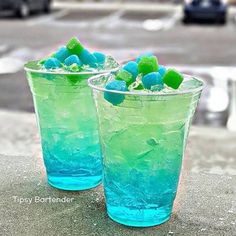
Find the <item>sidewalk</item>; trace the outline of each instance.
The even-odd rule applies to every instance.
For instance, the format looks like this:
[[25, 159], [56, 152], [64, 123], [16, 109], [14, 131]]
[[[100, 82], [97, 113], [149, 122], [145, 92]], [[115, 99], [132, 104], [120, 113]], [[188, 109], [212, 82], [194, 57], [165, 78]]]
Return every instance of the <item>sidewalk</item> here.
[[70, 1], [66, 2], [62, 1], [55, 1], [53, 5], [54, 8], [65, 9], [72, 9], [77, 10], [75, 9], [86, 10], [94, 10], [98, 11], [100, 10], [105, 11], [103, 10], [112, 11], [122, 10], [131, 11], [149, 11], [151, 12], [156, 11], [160, 12], [162, 11], [164, 12], [169, 11], [180, 10], [182, 6], [180, 5], [176, 5], [168, 3], [147, 3], [137, 2], [133, 3], [129, 2], [130, 3], [112, 2], [113, 3], [105, 2], [98, 2], [100, 3], [92, 2], [90, 3], [86, 2], [82, 3], [80, 2]]
[[[0, 170], [0, 203], [1, 207], [0, 216], [0, 234], [5, 236], [16, 235], [20, 236], [53, 235], [108, 236], [142, 235], [147, 236], [155, 235], [160, 236], [169, 235], [190, 236], [235, 236], [236, 214], [236, 168], [235, 147], [236, 133], [231, 133], [223, 129], [192, 127], [184, 161], [183, 172], [173, 214], [170, 221], [158, 227], [146, 228], [147, 229], [126, 227], [115, 223], [106, 216], [102, 187], [90, 191], [72, 192], [61, 191], [47, 186], [45, 173], [41, 157], [40, 146], [34, 114], [0, 111], [0, 157], [1, 161]], [[52, 198], [65, 198], [72, 199], [71, 202], [61, 203], [36, 202], [37, 196], [41, 199]], [[33, 198], [32, 203], [19, 203], [18, 198]]]
[[[53, 7], [58, 9], [69, 10], [85, 10], [90, 11], [88, 10], [103, 11], [118, 11], [120, 10], [132, 12], [163, 12], [182, 11], [183, 7], [183, 5], [182, 4], [164, 3], [148, 2], [148, 3], [143, 1], [137, 2], [118, 2], [120, 1], [114, 2], [77, 2], [72, 0], [64, 1], [57, 0], [53, 2]], [[236, 6], [234, 5], [230, 5], [229, 8], [229, 15], [235, 15], [236, 13]]]

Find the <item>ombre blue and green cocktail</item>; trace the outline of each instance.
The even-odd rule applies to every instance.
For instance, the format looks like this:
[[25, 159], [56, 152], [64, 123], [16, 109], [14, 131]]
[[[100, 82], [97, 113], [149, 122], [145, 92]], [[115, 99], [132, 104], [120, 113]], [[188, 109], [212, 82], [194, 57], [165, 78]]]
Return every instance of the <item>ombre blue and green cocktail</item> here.
[[[143, 227], [158, 225], [166, 221], [170, 218], [174, 201], [176, 194], [185, 146], [192, 117], [199, 99], [202, 88], [202, 82], [190, 76], [185, 76], [184, 81], [180, 89], [176, 90], [164, 90], [160, 92], [138, 91], [113, 91], [105, 89], [107, 82], [113, 80], [115, 76], [109, 75], [102, 75], [89, 79], [89, 84], [92, 88], [96, 105], [99, 122], [100, 139], [103, 153], [104, 186], [107, 210], [109, 216], [115, 221], [125, 225]], [[107, 101], [107, 97], [116, 99], [120, 103], [115, 105]], [[121, 100], [117, 99], [120, 95]]]
[[44, 162], [46, 169], [48, 181], [50, 185], [60, 189], [69, 190], [82, 190], [92, 188], [100, 184], [102, 172], [100, 146], [98, 136], [98, 130], [94, 105], [92, 99], [91, 92], [87, 84], [87, 79], [92, 76], [103, 72], [79, 72], [75, 73], [63, 71], [51, 71], [43, 70], [38, 66], [38, 62], [30, 62], [25, 67], [29, 84], [33, 95], [35, 110], [41, 137], [42, 150]]

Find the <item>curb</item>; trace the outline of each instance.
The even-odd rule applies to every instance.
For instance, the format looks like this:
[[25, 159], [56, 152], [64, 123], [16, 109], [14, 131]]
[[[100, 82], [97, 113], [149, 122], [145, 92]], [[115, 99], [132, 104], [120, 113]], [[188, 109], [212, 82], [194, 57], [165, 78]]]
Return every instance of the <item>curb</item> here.
[[166, 12], [167, 11], [172, 11], [177, 10], [182, 8], [182, 6], [180, 5], [176, 5], [163, 3], [159, 3], [145, 4], [137, 2], [135, 3], [87, 3], [67, 2], [63, 2], [56, 1], [53, 5], [54, 8], [68, 9], [81, 10], [86, 10], [107, 11], [114, 11], [118, 10], [135, 11], [147, 11], [151, 12], [160, 11]]

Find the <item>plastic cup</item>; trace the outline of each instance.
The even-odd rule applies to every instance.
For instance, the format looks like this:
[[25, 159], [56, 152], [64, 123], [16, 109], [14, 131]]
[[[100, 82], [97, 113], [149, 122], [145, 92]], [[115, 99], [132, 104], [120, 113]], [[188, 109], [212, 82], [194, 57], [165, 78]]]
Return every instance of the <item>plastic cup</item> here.
[[[175, 91], [171, 90], [163, 92], [123, 92], [107, 90], [103, 87], [107, 81], [113, 79], [113, 75], [100, 75], [89, 79], [88, 82], [93, 91], [94, 98], [96, 106], [99, 124], [100, 141], [102, 146], [103, 158], [103, 174], [105, 195], [107, 211], [110, 218], [119, 223], [130, 226], [143, 227], [152, 226], [161, 224], [169, 219], [171, 215], [174, 200], [176, 195], [180, 172], [190, 124], [202, 90], [203, 85], [202, 81], [186, 75], [181, 89]], [[116, 107], [104, 99], [104, 93], [108, 93], [125, 96], [124, 101]]]
[[73, 73], [60, 71], [56, 72], [45, 71], [37, 69], [37, 62], [29, 62], [25, 67], [28, 80], [33, 97], [35, 110], [37, 118], [41, 139], [42, 148], [44, 163], [46, 168], [48, 183], [54, 187], [65, 190], [83, 190], [95, 187], [101, 183], [102, 169], [100, 147], [97, 128], [97, 124], [95, 110], [90, 89], [87, 83], [87, 79], [105, 71], [97, 72], [89, 72]]

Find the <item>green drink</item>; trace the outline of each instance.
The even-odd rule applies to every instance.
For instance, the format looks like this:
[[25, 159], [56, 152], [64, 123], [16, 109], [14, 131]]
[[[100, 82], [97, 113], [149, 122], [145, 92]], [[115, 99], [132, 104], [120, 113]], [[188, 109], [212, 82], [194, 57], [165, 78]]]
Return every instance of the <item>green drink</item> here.
[[[67, 190], [82, 190], [91, 188], [100, 184], [102, 171], [101, 161], [100, 146], [98, 138], [97, 125], [95, 110], [93, 103], [91, 92], [87, 84], [87, 79], [93, 76], [104, 72], [104, 70], [89, 72], [71, 72], [63, 70], [57, 70], [51, 71], [42, 69], [37, 61], [33, 62], [29, 62], [25, 67], [29, 84], [33, 95], [35, 110], [37, 116], [38, 124], [41, 136], [41, 140], [44, 162], [46, 169], [49, 184], [57, 188]], [[105, 72], [117, 69], [111, 65]]]
[[168, 220], [170, 217], [177, 189], [185, 146], [192, 117], [199, 99], [203, 84], [200, 80], [194, 78], [189, 76], [184, 76], [184, 81], [178, 90], [173, 90], [166, 88], [161, 91], [154, 92], [143, 90], [124, 91], [107, 90], [106, 84], [114, 80], [114, 75], [102, 75], [89, 79], [89, 84], [92, 88], [98, 116], [99, 123], [100, 139], [103, 154], [104, 186], [107, 210], [110, 217], [114, 220], [122, 224], [132, 226], [149, 226], [158, 225]]

